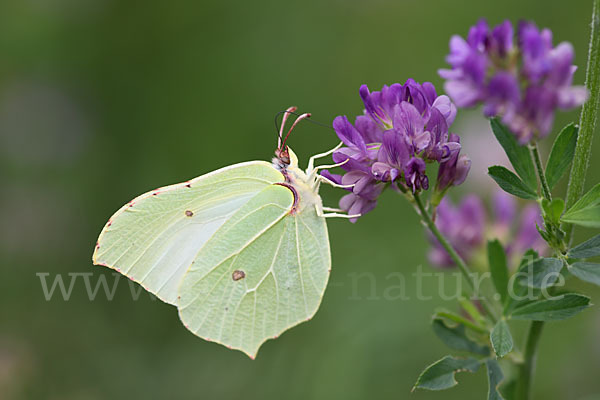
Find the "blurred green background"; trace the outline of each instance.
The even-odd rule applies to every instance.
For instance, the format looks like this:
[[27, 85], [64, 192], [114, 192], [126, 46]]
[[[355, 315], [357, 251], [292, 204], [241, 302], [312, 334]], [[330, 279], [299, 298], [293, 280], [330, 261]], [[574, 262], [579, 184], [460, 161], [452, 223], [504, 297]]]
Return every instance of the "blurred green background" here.
[[[113, 285], [112, 270], [91, 266], [91, 255], [98, 234], [109, 216], [129, 199], [152, 188], [184, 180], [236, 162], [271, 158], [275, 145], [273, 116], [291, 104], [313, 113], [314, 119], [327, 123], [336, 115], [362, 112], [357, 88], [365, 82], [374, 90], [386, 83], [430, 80], [442, 91], [436, 69], [443, 67], [450, 35], [463, 34], [480, 16], [492, 22], [527, 18], [553, 30], [555, 41], [570, 40], [576, 48], [577, 82], [583, 82], [591, 1], [385, 1], [325, 0], [297, 2], [267, 1], [226, 1], [4, 0], [0, 2], [0, 399], [223, 399], [234, 398], [257, 399], [392, 399], [484, 399], [487, 385], [484, 372], [459, 376], [462, 385], [448, 391], [408, 393], [422, 368], [448, 352], [429, 329], [430, 315], [439, 306], [455, 309], [455, 304], [439, 299], [436, 281], [429, 281], [423, 289], [432, 301], [385, 300], [381, 295], [392, 283], [385, 278], [399, 270], [408, 277], [421, 263], [428, 271], [425, 236], [409, 205], [392, 192], [384, 194], [377, 209], [354, 225], [342, 220], [329, 221], [334, 271], [317, 317], [264, 344], [256, 360], [195, 337], [180, 324], [176, 310], [143, 294], [134, 302], [127, 279], [120, 279], [112, 302], [101, 292], [90, 302], [82, 278], [75, 282], [70, 300], [66, 301], [57, 293], [46, 302], [38, 273], [48, 273], [49, 283], [60, 273], [69, 284], [69, 273], [90, 273], [93, 286], [102, 275]], [[597, 306], [566, 322], [549, 324], [542, 341], [535, 390], [538, 399], [592, 399], [600, 393], [600, 310]], [[478, 112], [461, 112], [453, 130], [466, 135], [465, 147], [474, 146], [483, 160], [500, 151]], [[290, 143], [302, 160], [337, 144], [333, 132], [306, 123], [296, 131]], [[325, 203], [334, 205], [341, 193], [325, 188]], [[588, 184], [599, 179], [597, 156], [592, 162]], [[554, 128], [578, 117], [574, 112], [560, 115]], [[373, 273], [353, 288], [353, 273]], [[481, 190], [480, 178], [460, 190]], [[414, 299], [416, 289], [409, 278], [406, 295]], [[580, 285], [597, 302], [600, 291]], [[484, 147], [471, 145], [469, 139], [487, 141]], [[600, 154], [600, 140], [595, 140], [595, 154]], [[577, 231], [580, 239], [590, 232]]]

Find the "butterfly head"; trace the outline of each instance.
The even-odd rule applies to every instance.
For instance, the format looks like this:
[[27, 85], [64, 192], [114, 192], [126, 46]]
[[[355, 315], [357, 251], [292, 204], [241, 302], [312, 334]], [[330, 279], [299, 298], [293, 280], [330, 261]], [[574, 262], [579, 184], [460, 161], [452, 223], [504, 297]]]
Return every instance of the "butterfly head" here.
[[291, 148], [286, 146], [285, 150], [276, 149], [275, 153], [275, 157], [273, 158], [273, 162], [279, 169], [283, 169], [294, 168], [298, 166], [298, 159], [296, 155]]

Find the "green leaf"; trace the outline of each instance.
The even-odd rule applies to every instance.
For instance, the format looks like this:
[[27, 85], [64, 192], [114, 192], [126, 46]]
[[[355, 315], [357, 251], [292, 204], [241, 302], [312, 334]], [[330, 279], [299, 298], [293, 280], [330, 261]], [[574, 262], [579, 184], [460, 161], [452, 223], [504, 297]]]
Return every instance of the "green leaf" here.
[[449, 347], [455, 350], [465, 351], [485, 356], [489, 354], [489, 348], [486, 346], [480, 345], [468, 338], [465, 332], [465, 326], [458, 324], [454, 327], [447, 326], [442, 319], [437, 318], [432, 321], [433, 330], [440, 340], [446, 344]]
[[586, 308], [590, 306], [590, 298], [579, 294], [569, 293], [560, 296], [556, 299], [547, 299], [526, 304], [515, 309], [510, 316], [514, 319], [520, 319], [540, 321], [550, 321], [563, 320], [571, 317], [577, 314]]
[[446, 319], [463, 325], [467, 328], [479, 333], [486, 333], [487, 335], [488, 330], [483, 326], [475, 324], [474, 322], [460, 315], [450, 311], [443, 309], [439, 309], [433, 316], [434, 319]]
[[464, 297], [459, 297], [458, 301], [460, 305], [463, 309], [469, 316], [472, 319], [477, 323], [481, 325], [485, 325], [485, 318], [481, 314], [475, 305], [468, 298]]
[[496, 138], [503, 148], [516, 172], [523, 180], [526, 186], [533, 190], [537, 189], [537, 178], [533, 162], [531, 156], [530, 151], [527, 146], [523, 146], [518, 143], [515, 137], [504, 125], [500, 123], [498, 119], [495, 118], [491, 120], [491, 128]]
[[502, 301], [505, 301], [507, 294], [507, 289], [509, 278], [505, 251], [501, 243], [497, 239], [488, 242], [487, 250], [488, 252], [488, 261], [492, 279], [497, 292], [500, 294]]
[[536, 223], [536, 229], [540, 235], [546, 242], [550, 242], [551, 240], [551, 236]]
[[594, 228], [600, 228], [600, 183], [598, 183], [583, 196], [568, 210], [564, 214], [561, 219], [564, 222]]
[[[527, 286], [522, 285], [518, 278], [522, 275], [512, 276], [509, 281], [510, 288], [509, 295], [504, 303], [503, 315], [507, 315], [516, 307], [526, 302], [530, 302], [532, 299], [523, 300], [517, 299], [525, 296], [529, 291], [534, 291]], [[529, 264], [540, 258], [538, 253], [534, 249], [529, 249], [524, 254], [520, 262], [517, 272], [518, 273], [526, 272]]]
[[500, 319], [496, 324], [490, 334], [490, 339], [495, 353], [498, 358], [502, 358], [512, 350], [513, 346], [513, 340], [508, 325], [504, 319]]
[[548, 185], [552, 189], [560, 179], [568, 168], [572, 161], [575, 151], [578, 131], [578, 127], [572, 123], [563, 128], [557, 137], [552, 147], [546, 167], [545, 173]]
[[519, 265], [519, 269], [523, 268], [524, 267], [530, 263], [540, 258], [540, 256], [537, 251], [531, 248], [524, 253]]
[[529, 187], [512, 172], [506, 168], [501, 166], [493, 166], [488, 168], [488, 173], [498, 184], [503, 190], [515, 196], [525, 199], [537, 199], [537, 195], [534, 190]]
[[600, 255], [600, 234], [599, 234], [571, 249], [568, 253], [568, 257], [579, 259], [592, 257]]
[[587, 208], [577, 212], [571, 213], [567, 216], [563, 216], [562, 221], [565, 222], [590, 228], [600, 228], [600, 205], [596, 205], [598, 206]]
[[576, 262], [568, 267], [571, 274], [584, 281], [592, 283], [600, 286], [600, 264], [588, 262]]
[[488, 400], [504, 400], [504, 399], [499, 392], [499, 387], [503, 380], [504, 376], [499, 364], [496, 360], [488, 359], [486, 362], [486, 366], [488, 377]]
[[458, 383], [455, 378], [455, 373], [464, 371], [475, 372], [479, 369], [480, 361], [473, 358], [462, 359], [449, 356], [445, 357], [429, 366], [422, 372], [414, 386], [413, 391], [418, 388], [420, 389], [435, 390], [442, 390], [450, 388], [454, 386]]
[[563, 266], [563, 262], [556, 258], [540, 258], [525, 266], [520, 269], [520, 272], [527, 274], [520, 279], [520, 283], [533, 288], [542, 289], [552, 286], [557, 281], [560, 272]]
[[551, 202], [544, 198], [542, 201], [542, 208], [546, 217], [551, 221], [558, 224], [560, 222], [560, 218], [565, 206], [564, 200], [560, 198], [554, 198]]

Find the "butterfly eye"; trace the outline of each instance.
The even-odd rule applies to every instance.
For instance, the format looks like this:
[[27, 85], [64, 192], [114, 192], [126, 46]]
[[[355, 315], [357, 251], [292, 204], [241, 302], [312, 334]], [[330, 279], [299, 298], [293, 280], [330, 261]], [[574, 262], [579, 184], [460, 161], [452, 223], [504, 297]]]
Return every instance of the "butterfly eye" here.
[[282, 149], [277, 148], [279, 149], [276, 149], [275, 154], [277, 158], [280, 162], [286, 166], [290, 164], [290, 160], [289, 153], [287, 149], [288, 148]]

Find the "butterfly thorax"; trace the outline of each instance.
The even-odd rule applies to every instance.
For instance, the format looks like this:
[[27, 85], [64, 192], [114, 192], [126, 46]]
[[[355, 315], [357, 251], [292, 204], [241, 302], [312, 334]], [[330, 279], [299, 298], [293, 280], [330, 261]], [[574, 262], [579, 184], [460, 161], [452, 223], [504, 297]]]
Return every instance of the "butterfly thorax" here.
[[281, 172], [284, 178], [284, 182], [279, 183], [289, 188], [294, 195], [294, 205], [291, 213], [300, 213], [309, 207], [314, 209], [315, 205], [319, 210], [322, 206], [322, 202], [318, 192], [315, 175], [311, 173], [307, 173], [298, 167], [298, 158], [291, 149], [287, 148], [289, 156], [289, 164], [278, 157], [273, 158], [273, 166]]

